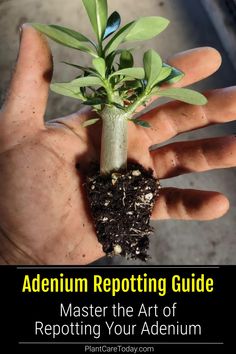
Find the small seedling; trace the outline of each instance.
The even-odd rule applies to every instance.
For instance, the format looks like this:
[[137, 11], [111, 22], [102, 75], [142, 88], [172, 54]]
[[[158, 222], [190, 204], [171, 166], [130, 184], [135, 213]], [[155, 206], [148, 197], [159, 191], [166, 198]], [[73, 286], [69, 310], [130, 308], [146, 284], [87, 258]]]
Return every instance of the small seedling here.
[[127, 166], [128, 144], [128, 125], [129, 121], [146, 129], [150, 128], [149, 122], [136, 118], [135, 114], [140, 106], [145, 106], [152, 97], [167, 97], [196, 105], [204, 105], [207, 101], [203, 95], [190, 89], [176, 88], [170, 88], [170, 84], [176, 83], [184, 77], [184, 73], [177, 69], [163, 62], [159, 54], [153, 49], [146, 51], [143, 56], [143, 67], [134, 66], [133, 49], [124, 49], [121, 45], [152, 39], [166, 29], [169, 23], [166, 18], [153, 16], [140, 18], [131, 22], [120, 28], [121, 20], [119, 13], [115, 11], [108, 18], [108, 7], [107, 0], [82, 0], [86, 10], [96, 37], [95, 41], [76, 31], [56, 25], [31, 24], [38, 30], [60, 44], [86, 53], [92, 58], [91, 65], [87, 67], [80, 66], [75, 63], [64, 62], [78, 69], [80, 73], [79, 77], [68, 83], [51, 83], [51, 90], [59, 94], [77, 99], [97, 112], [96, 118], [85, 121], [84, 127], [92, 125], [102, 119], [102, 128], [100, 166], [100, 172], [88, 177], [87, 186], [88, 195], [99, 240], [103, 245], [104, 252], [111, 255], [118, 254], [146, 260], [150, 233], [151, 229], [149, 224], [151, 211], [160, 189], [159, 183], [152, 175], [152, 171], [145, 171], [142, 166], [136, 165]]

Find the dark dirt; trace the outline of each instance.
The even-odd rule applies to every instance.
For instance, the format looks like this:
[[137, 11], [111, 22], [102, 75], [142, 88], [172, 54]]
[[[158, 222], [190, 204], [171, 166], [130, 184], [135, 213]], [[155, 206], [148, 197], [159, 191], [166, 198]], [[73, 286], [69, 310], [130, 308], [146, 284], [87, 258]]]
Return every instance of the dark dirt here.
[[100, 176], [98, 168], [93, 168], [93, 173], [87, 177], [86, 188], [91, 209], [99, 242], [103, 245], [103, 250], [108, 256], [121, 255], [129, 259], [139, 259], [145, 262], [148, 258], [149, 238], [153, 231], [150, 225], [150, 216], [155, 202], [159, 194], [161, 186], [158, 180], [154, 178], [152, 170], [146, 170], [141, 166], [137, 164], [130, 164], [126, 172], [115, 172], [107, 176]]

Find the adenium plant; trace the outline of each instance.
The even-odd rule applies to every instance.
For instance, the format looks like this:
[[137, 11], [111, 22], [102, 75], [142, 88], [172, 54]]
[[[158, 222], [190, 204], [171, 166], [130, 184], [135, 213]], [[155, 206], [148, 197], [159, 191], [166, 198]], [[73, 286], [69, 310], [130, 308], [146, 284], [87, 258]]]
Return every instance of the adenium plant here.
[[153, 49], [146, 51], [143, 56], [143, 67], [138, 67], [134, 65], [133, 49], [122, 48], [123, 43], [128, 45], [135, 42], [149, 40], [158, 35], [168, 26], [169, 22], [166, 18], [154, 16], [140, 18], [131, 22], [120, 28], [121, 20], [119, 13], [115, 11], [108, 18], [108, 7], [107, 0], [82, 0], [94, 31], [97, 40], [87, 38], [84, 34], [58, 25], [46, 25], [34, 23], [34, 27], [55, 41], [68, 47], [87, 53], [91, 58], [91, 64], [85, 68], [75, 63], [64, 62], [78, 69], [79, 75], [73, 81], [65, 83], [53, 83], [50, 88], [56, 93], [74, 98], [91, 107], [96, 113], [95, 117], [86, 121], [84, 127], [95, 124], [102, 119], [102, 126], [100, 168], [87, 176], [86, 185], [88, 200], [93, 218], [99, 242], [103, 245], [104, 252], [108, 255], [122, 255], [128, 258], [140, 259], [146, 261], [148, 257], [149, 237], [153, 230], [150, 225], [150, 216], [161, 187], [159, 182], [153, 175], [153, 171], [145, 169], [138, 164], [127, 164], [128, 148], [128, 122], [130, 121], [144, 128], [150, 129], [149, 123], [140, 119], [136, 115], [138, 108], [144, 106], [151, 98], [164, 97], [175, 99], [191, 104], [202, 105], [207, 102], [206, 98], [199, 93], [189, 89], [175, 88], [170, 86], [183, 78], [184, 73], [179, 70], [164, 63], [159, 54]]
[[74, 63], [65, 62], [66, 65], [70, 65], [78, 69], [79, 75], [72, 82], [51, 84], [51, 90], [59, 94], [77, 99], [85, 105], [91, 106], [99, 115], [95, 118], [84, 122], [85, 127], [96, 123], [102, 118], [102, 133], [100, 167], [100, 174], [108, 174], [114, 171], [124, 170], [127, 166], [128, 130], [128, 120], [145, 128], [150, 128], [148, 122], [136, 118], [135, 114], [138, 108], [144, 105], [153, 97], [166, 97], [197, 105], [204, 105], [207, 101], [205, 97], [199, 93], [189, 89], [173, 88], [162, 85], [175, 83], [183, 78], [184, 73], [173, 67], [163, 62], [159, 54], [153, 49], [146, 51], [143, 56], [143, 67], [134, 66], [133, 48], [129, 50], [122, 48], [122, 44], [132, 43], [152, 39], [166, 29], [169, 23], [167, 19], [155, 16], [143, 17], [133, 21], [120, 28], [121, 20], [119, 13], [115, 11], [108, 18], [108, 7], [107, 0], [82, 0], [96, 37], [96, 41], [75, 30], [56, 25], [48, 25], [36, 23], [32, 24], [35, 28], [60, 44], [87, 53], [91, 58], [91, 66], [83, 67]]

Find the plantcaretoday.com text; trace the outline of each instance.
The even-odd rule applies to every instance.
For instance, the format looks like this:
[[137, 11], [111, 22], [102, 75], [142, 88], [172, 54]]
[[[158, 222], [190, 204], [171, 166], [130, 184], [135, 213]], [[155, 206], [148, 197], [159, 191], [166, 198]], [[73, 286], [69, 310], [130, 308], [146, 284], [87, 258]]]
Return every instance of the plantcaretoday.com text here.
[[84, 352], [89, 353], [137, 353], [154, 353], [154, 347], [152, 346], [148, 346], [128, 345], [115, 345], [117, 346], [103, 345], [96, 346], [94, 345], [85, 345], [84, 350]]

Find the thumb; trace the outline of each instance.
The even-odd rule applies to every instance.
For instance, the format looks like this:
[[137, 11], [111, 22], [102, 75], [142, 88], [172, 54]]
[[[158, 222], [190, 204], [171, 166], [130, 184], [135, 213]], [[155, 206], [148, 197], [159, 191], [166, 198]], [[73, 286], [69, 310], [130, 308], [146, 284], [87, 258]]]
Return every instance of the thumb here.
[[35, 126], [43, 125], [43, 117], [45, 112], [48, 96], [49, 85], [51, 81], [53, 66], [51, 52], [45, 37], [28, 24], [24, 24], [21, 28], [21, 39], [19, 52], [16, 67], [11, 82], [9, 90], [2, 112], [4, 117], [6, 118], [7, 124], [17, 120], [21, 123], [28, 123], [29, 119]]

